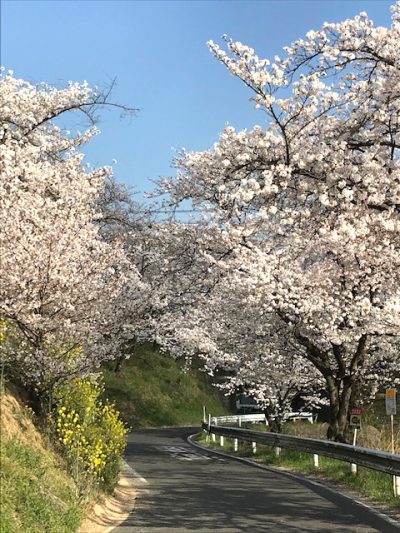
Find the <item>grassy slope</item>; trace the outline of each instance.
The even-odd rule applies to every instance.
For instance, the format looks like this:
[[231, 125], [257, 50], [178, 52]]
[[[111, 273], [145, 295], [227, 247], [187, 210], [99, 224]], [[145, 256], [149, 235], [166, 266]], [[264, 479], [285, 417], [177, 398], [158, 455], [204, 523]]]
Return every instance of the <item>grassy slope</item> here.
[[125, 421], [133, 428], [155, 426], [167, 426], [191, 424], [199, 424], [203, 414], [203, 405], [207, 406], [207, 412], [217, 415], [224, 415], [227, 411], [216, 391], [206, 380], [205, 375], [197, 370], [190, 370], [184, 373], [182, 363], [153, 350], [149, 345], [138, 346], [132, 357], [123, 363], [121, 370], [117, 374], [112, 370], [115, 364], [109, 365], [104, 371], [106, 386], [105, 396], [115, 403]]
[[15, 394], [7, 391], [1, 396], [1, 443], [0, 456], [1, 460], [0, 525], [0, 533], [71, 533], [77, 530], [81, 517], [81, 510], [77, 502], [74, 484], [63, 470], [57, 457], [34, 426], [29, 413]]

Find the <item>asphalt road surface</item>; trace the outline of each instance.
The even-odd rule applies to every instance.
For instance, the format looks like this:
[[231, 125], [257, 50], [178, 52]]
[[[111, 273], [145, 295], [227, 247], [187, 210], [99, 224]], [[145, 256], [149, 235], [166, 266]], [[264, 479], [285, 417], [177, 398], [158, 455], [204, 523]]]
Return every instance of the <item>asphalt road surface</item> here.
[[126, 457], [128, 463], [142, 479], [137, 479], [139, 494], [134, 511], [122, 525], [114, 529], [111, 533], [188, 532], [214, 532], [221, 533], [246, 531], [251, 533], [262, 532], [285, 533], [295, 532], [342, 533], [399, 532], [400, 528], [387, 522], [383, 518], [364, 507], [326, 489], [322, 486], [316, 486], [305, 481], [298, 481], [282, 474], [263, 470], [196, 449], [186, 442], [187, 436], [196, 432], [196, 428], [175, 428], [169, 429], [137, 430], [129, 436]]

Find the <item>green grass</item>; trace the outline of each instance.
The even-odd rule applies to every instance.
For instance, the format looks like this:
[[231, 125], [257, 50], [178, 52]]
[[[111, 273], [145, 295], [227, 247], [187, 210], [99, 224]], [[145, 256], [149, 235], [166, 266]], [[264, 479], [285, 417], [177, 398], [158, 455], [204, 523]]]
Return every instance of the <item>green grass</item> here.
[[76, 499], [75, 488], [72, 482], [56, 463], [55, 458], [51, 453], [42, 448], [36, 449], [20, 441], [15, 437], [1, 440], [1, 512], [0, 529], [1, 533], [69, 533], [76, 532], [82, 516], [80, 507]]
[[108, 399], [114, 402], [122, 417], [132, 428], [182, 425], [189, 424], [200, 425], [203, 414], [203, 405], [207, 406], [207, 411], [216, 416], [229, 413], [217, 391], [209, 384], [204, 373], [194, 369], [184, 372], [183, 363], [153, 350], [150, 345], [142, 345], [137, 347], [132, 357], [124, 362], [120, 371], [114, 372], [115, 363], [108, 364], [104, 369], [104, 377], [106, 386], [105, 395]]
[[232, 439], [226, 439], [223, 448], [219, 445], [219, 438], [217, 434], [215, 444], [202, 432], [197, 438], [202, 444], [212, 448], [226, 451], [232, 454], [251, 458], [269, 465], [287, 468], [294, 471], [315, 476], [336, 482], [352, 489], [363, 495], [367, 496], [396, 510], [400, 510], [400, 498], [393, 496], [393, 479], [391, 475], [365, 468], [359, 467], [357, 475], [351, 473], [350, 464], [322, 456], [319, 457], [319, 468], [314, 468], [312, 455], [305, 453], [284, 449], [281, 450], [281, 455], [277, 457], [273, 448], [265, 446], [257, 445], [257, 452], [253, 454], [250, 443], [240, 442], [238, 452], [233, 452], [233, 443]]

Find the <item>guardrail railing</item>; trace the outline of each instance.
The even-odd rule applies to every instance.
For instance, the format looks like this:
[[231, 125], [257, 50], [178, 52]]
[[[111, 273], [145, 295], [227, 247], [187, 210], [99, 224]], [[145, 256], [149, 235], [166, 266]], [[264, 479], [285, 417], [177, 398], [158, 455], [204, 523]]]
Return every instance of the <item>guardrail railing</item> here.
[[231, 415], [225, 416], [211, 417], [211, 423], [217, 425], [221, 425], [229, 423], [236, 423], [240, 425], [243, 423], [252, 423], [261, 422], [268, 425], [265, 414], [244, 414], [242, 415]]
[[[239, 424], [239, 426], [243, 423], [252, 423], [261, 422], [268, 426], [268, 422], [264, 413], [252, 413], [250, 414], [244, 414], [221, 416], [215, 417], [211, 417], [211, 423], [217, 425], [229, 423], [235, 423]], [[306, 420], [313, 424], [313, 414], [310, 412], [289, 412], [284, 417], [284, 421], [291, 420]]]
[[202, 427], [210, 433], [229, 438], [270, 446], [277, 448], [285, 448], [318, 455], [329, 457], [354, 464], [390, 474], [399, 478], [400, 476], [400, 455], [335, 442], [294, 436], [275, 433], [220, 426], [203, 422]]

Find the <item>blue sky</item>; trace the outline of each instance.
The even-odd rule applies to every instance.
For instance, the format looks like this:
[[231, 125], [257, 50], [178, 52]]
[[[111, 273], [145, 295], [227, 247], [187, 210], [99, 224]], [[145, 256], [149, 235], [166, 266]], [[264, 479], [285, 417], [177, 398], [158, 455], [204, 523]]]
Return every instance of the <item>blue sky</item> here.
[[255, 1], [251, 0], [213, 1], [114, 1], [2, 0], [1, 5], [1, 63], [8, 69], [13, 69], [16, 76], [35, 82], [43, 81], [59, 85], [68, 80], [79, 81], [87, 80], [91, 85], [104, 84], [117, 77], [114, 100], [141, 109], [135, 118], [121, 120], [118, 112], [103, 112], [99, 126], [102, 132], [87, 150], [87, 158], [94, 165], [109, 164], [116, 158], [115, 173], [118, 179], [141, 192], [152, 189], [149, 179], [173, 173], [170, 164], [175, 148], [184, 147], [190, 150], [202, 150], [211, 146], [226, 123], [240, 129], [263, 123], [263, 116], [254, 111], [248, 100], [250, 93], [211, 57], [206, 46], [207, 39], [218, 41], [223, 33], [255, 48], [259, 56], [271, 58], [298, 37], [302, 36], [310, 29], [318, 29], [324, 21], [340, 21], [366, 10], [378, 25], [390, 25], [390, 0], [285, 0]]

